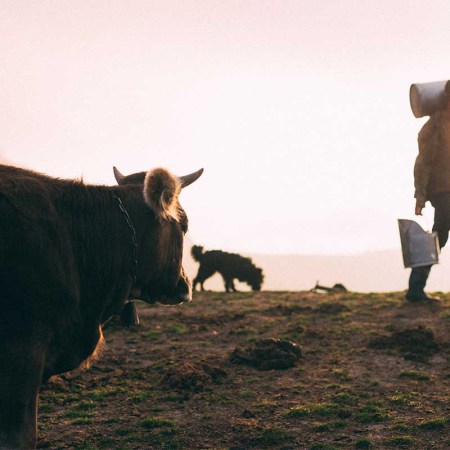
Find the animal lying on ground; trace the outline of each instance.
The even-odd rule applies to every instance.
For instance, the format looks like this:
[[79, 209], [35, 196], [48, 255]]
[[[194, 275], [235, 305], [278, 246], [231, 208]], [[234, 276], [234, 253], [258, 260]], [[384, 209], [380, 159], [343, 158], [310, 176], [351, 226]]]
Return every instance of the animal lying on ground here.
[[191, 301], [192, 289], [181, 263], [184, 234], [188, 227], [187, 217], [178, 200], [181, 189], [195, 181], [203, 170], [178, 178], [163, 168], [124, 176], [114, 168], [118, 187], [87, 185], [80, 181], [56, 179], [31, 171], [0, 164], [0, 449], [31, 449], [36, 447], [37, 402], [40, 385], [53, 375], [60, 374], [88, 364], [102, 341], [102, 326], [112, 314], [121, 314], [127, 299], [140, 299], [148, 303], [178, 304]]
[[262, 269], [255, 266], [250, 258], [244, 257], [238, 254], [229, 253], [219, 250], [214, 250], [203, 252], [203, 246], [192, 246], [191, 253], [194, 260], [200, 263], [198, 273], [193, 282], [193, 290], [200, 282], [201, 290], [204, 291], [204, 281], [219, 271], [223, 279], [226, 292], [237, 291], [234, 284], [234, 278], [246, 283], [255, 291], [260, 291], [264, 278]]
[[333, 287], [327, 287], [319, 284], [319, 281], [317, 281], [315, 287], [310, 290], [310, 291], [315, 292], [322, 291], [339, 293], [340, 292], [347, 292], [347, 289], [343, 284], [339, 283], [334, 284]]

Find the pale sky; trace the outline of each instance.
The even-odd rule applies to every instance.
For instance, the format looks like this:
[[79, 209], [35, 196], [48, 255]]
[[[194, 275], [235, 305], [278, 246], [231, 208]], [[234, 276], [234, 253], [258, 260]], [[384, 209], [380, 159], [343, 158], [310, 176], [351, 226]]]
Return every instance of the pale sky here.
[[[0, 158], [55, 176], [73, 178], [83, 177], [87, 183], [113, 184], [112, 165], [116, 165], [125, 174], [164, 165], [180, 176], [204, 166], [205, 175], [180, 198], [190, 218], [190, 240], [205, 247], [250, 253], [335, 254], [400, 248], [396, 218], [412, 218], [414, 205], [412, 168], [417, 152], [416, 138], [424, 119], [415, 119], [410, 109], [408, 96], [410, 83], [449, 79], [450, 3], [446, 0], [330, 0], [112, 1], [38, 1], [0, 0]], [[425, 222], [432, 224], [432, 208], [428, 206]]]

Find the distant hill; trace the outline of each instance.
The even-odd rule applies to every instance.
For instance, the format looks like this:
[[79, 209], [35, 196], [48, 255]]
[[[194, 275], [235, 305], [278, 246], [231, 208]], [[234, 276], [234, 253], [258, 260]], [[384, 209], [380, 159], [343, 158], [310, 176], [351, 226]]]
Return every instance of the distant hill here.
[[[264, 290], [308, 290], [314, 287], [318, 280], [321, 285], [332, 286], [337, 283], [342, 283], [349, 290], [360, 292], [378, 292], [401, 291], [406, 289], [410, 270], [403, 267], [401, 248], [376, 252], [370, 252], [354, 255], [331, 256], [313, 255], [281, 255], [245, 254], [253, 259], [256, 265], [263, 268], [265, 275]], [[427, 287], [428, 291], [450, 291], [450, 250], [448, 256], [444, 248], [440, 264], [433, 267]], [[185, 269], [192, 278], [197, 274], [198, 264], [190, 257], [190, 246], [188, 242], [185, 254]], [[205, 287], [210, 290], [223, 290], [223, 283], [220, 276], [216, 275], [205, 282]], [[239, 285], [240, 289], [244, 290], [248, 289], [246, 285]]]

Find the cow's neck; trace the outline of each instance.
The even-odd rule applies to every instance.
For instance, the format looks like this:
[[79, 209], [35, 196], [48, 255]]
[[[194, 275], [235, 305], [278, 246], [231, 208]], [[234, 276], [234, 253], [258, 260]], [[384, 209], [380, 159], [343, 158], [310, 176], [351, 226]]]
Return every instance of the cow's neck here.
[[[130, 266], [130, 275], [132, 279], [132, 284], [130, 290], [130, 295], [128, 295], [128, 299], [132, 298], [133, 288], [135, 290], [137, 265], [137, 235], [131, 219], [118, 194], [114, 194], [118, 204], [118, 206], [123, 215], [131, 234], [131, 243], [133, 250], [133, 254]], [[121, 313], [121, 322], [124, 327], [129, 327], [139, 325], [139, 318], [135, 304], [132, 300], [128, 300]]]
[[59, 191], [58, 198], [56, 206], [62, 219], [62, 226], [67, 226], [70, 237], [70, 246], [72, 254], [68, 258], [73, 258], [74, 264], [73, 274], [77, 274], [80, 298], [83, 312], [93, 320], [102, 321], [106, 315], [121, 311], [125, 300], [128, 296], [133, 282], [131, 270], [135, 256], [135, 247], [132, 241], [132, 233], [114, 195], [118, 193], [125, 206], [132, 205], [137, 197], [132, 191], [115, 189], [102, 186], [88, 186], [77, 184]]
[[132, 278], [132, 282], [131, 291], [135, 286], [136, 281], [137, 261], [137, 238], [136, 231], [133, 225], [132, 221], [128, 212], [125, 208], [121, 199], [118, 194], [114, 194], [118, 204], [119, 209], [123, 215], [127, 225], [130, 230], [130, 244], [132, 248], [132, 256], [130, 266], [130, 275]]

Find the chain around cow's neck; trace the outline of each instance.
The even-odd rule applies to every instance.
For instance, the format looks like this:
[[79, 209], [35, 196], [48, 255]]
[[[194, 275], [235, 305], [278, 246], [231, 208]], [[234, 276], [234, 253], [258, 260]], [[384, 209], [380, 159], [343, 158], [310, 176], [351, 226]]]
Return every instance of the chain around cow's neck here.
[[[130, 293], [136, 282], [137, 264], [137, 238], [135, 229], [132, 223], [131, 219], [120, 198], [118, 195], [114, 194], [115, 197], [118, 203], [119, 208], [126, 220], [127, 224], [130, 229], [132, 233], [133, 254], [131, 264], [130, 272], [132, 279], [132, 283], [130, 289]], [[139, 325], [139, 319], [136, 307], [134, 302], [128, 300], [125, 304], [121, 314], [121, 321], [123, 326], [128, 328], [134, 326]]]
[[131, 219], [120, 198], [118, 195], [114, 194], [114, 196], [118, 203], [119, 208], [126, 220], [127, 224], [131, 231], [132, 235], [133, 254], [132, 259], [130, 271], [132, 278], [132, 283], [131, 288], [135, 286], [136, 281], [137, 265], [137, 238], [135, 229], [132, 223]]

